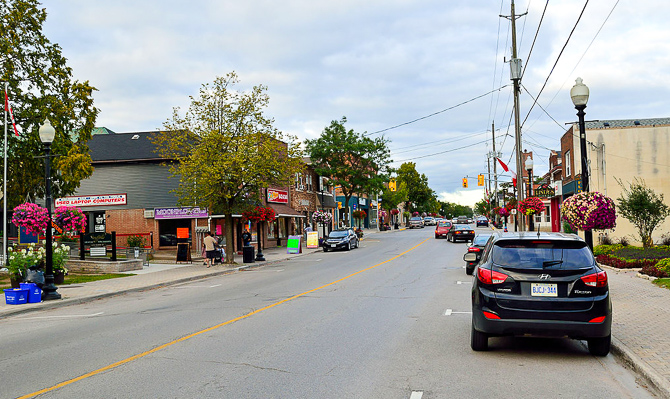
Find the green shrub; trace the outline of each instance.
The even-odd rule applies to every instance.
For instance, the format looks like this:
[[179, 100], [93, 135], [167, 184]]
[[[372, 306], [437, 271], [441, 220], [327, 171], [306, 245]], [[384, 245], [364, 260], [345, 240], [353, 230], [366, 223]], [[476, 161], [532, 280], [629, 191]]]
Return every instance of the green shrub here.
[[613, 252], [623, 248], [623, 246], [619, 244], [615, 244], [613, 245], [599, 245], [595, 247], [593, 252], [595, 257], [596, 256], [605, 254], [609, 254]]
[[565, 220], [563, 223], [563, 230], [565, 233], [572, 234], [577, 234], [577, 231], [573, 230], [570, 226]]
[[145, 246], [145, 239], [143, 236], [137, 235], [132, 235], [127, 237], [127, 247], [133, 248], [134, 247], [139, 247], [141, 248]]
[[655, 247], [645, 248], [632, 246], [628, 246], [613, 250], [612, 255], [620, 258], [640, 260], [641, 259], [651, 259], [655, 260], [667, 258], [670, 258], [670, 253], [665, 246], [661, 247]]
[[659, 270], [667, 274], [668, 275], [670, 275], [670, 258], [664, 258], [666, 259], [662, 259], [656, 263], [655, 267]]

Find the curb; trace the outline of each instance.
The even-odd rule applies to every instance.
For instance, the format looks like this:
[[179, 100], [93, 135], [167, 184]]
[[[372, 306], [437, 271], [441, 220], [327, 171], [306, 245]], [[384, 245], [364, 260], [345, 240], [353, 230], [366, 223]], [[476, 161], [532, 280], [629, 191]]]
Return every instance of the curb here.
[[616, 356], [623, 361], [626, 365], [639, 374], [664, 397], [670, 398], [670, 382], [658, 373], [624, 344], [614, 336], [612, 336], [611, 346], [612, 354]]

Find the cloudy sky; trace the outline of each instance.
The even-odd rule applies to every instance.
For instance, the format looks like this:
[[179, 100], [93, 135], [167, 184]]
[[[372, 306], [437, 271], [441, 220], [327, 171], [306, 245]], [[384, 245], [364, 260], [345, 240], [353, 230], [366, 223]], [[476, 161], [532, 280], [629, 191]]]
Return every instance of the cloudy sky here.
[[[241, 79], [240, 89], [266, 84], [271, 101], [267, 114], [275, 119], [276, 128], [304, 139], [318, 137], [331, 120], [348, 117], [347, 128], [389, 138], [395, 167], [406, 161], [415, 162], [418, 171], [427, 175], [430, 187], [444, 200], [470, 205], [483, 197], [483, 190], [477, 187], [476, 175], [487, 172], [487, 152], [491, 150], [492, 123], [496, 130], [496, 149], [502, 152], [502, 160], [514, 168], [514, 136], [509, 66], [511, 51], [511, 22], [499, 15], [510, 15], [511, 0], [341, 0], [334, 2], [307, 0], [190, 0], [139, 0], [127, 1], [55, 0], [44, 3], [48, 14], [44, 34], [61, 47], [78, 80], [89, 80], [97, 89], [94, 102], [101, 111], [96, 124], [119, 133], [160, 129], [175, 107], [187, 108], [190, 95], [196, 95], [200, 86], [235, 70]], [[586, 120], [670, 117], [667, 101], [670, 97], [670, 3], [665, 0], [516, 0], [516, 14], [528, 13], [517, 19], [518, 56], [524, 64], [520, 110], [524, 148], [534, 152], [535, 174], [547, 173], [549, 149], [560, 149], [560, 136], [577, 117], [568, 92], [579, 75], [591, 90]], [[468, 190], [461, 187], [462, 177], [470, 177]], [[499, 178], [510, 181], [509, 174]]]

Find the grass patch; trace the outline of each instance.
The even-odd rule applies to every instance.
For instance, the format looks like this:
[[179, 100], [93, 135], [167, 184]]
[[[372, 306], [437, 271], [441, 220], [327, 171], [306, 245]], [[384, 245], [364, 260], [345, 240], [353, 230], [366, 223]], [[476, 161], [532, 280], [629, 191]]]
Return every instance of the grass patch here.
[[662, 288], [670, 289], [670, 278], [659, 278], [655, 280], [652, 282]]
[[[79, 284], [93, 281], [104, 280], [132, 276], [135, 274], [121, 274], [114, 273], [110, 274], [70, 274], [65, 276], [64, 280], [64, 284], [59, 284], [59, 286], [62, 285]], [[11, 288], [11, 285], [9, 275], [5, 273], [0, 273], [0, 289]]]

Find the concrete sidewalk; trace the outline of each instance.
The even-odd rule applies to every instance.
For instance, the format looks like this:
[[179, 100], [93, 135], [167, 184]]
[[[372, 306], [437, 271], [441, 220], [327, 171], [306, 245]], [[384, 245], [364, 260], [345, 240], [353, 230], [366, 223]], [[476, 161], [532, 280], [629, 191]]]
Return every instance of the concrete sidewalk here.
[[[670, 398], [670, 290], [657, 287], [645, 278], [640, 278], [636, 270], [621, 270], [605, 266], [608, 274], [614, 313], [612, 332], [612, 353], [620, 358], [649, 381], [663, 397]], [[322, 251], [321, 249], [308, 249], [303, 247], [303, 254], [286, 254], [286, 248], [270, 248], [263, 251], [266, 261], [243, 264], [241, 255], [236, 255], [237, 265], [216, 265], [208, 269], [200, 262], [189, 264], [172, 264], [154, 263], [140, 271], [130, 272], [137, 274], [129, 277], [97, 281], [83, 284], [59, 286], [58, 291], [62, 296], [62, 300], [20, 305], [6, 305], [4, 300], [0, 301], [0, 318], [28, 312], [87, 302], [96, 299], [131, 292], [177, 284], [217, 275], [236, 272], [252, 267], [276, 263], [281, 261]], [[364, 231], [363, 240], [375, 234], [391, 234], [402, 230], [394, 230], [382, 232], [370, 229]]]

